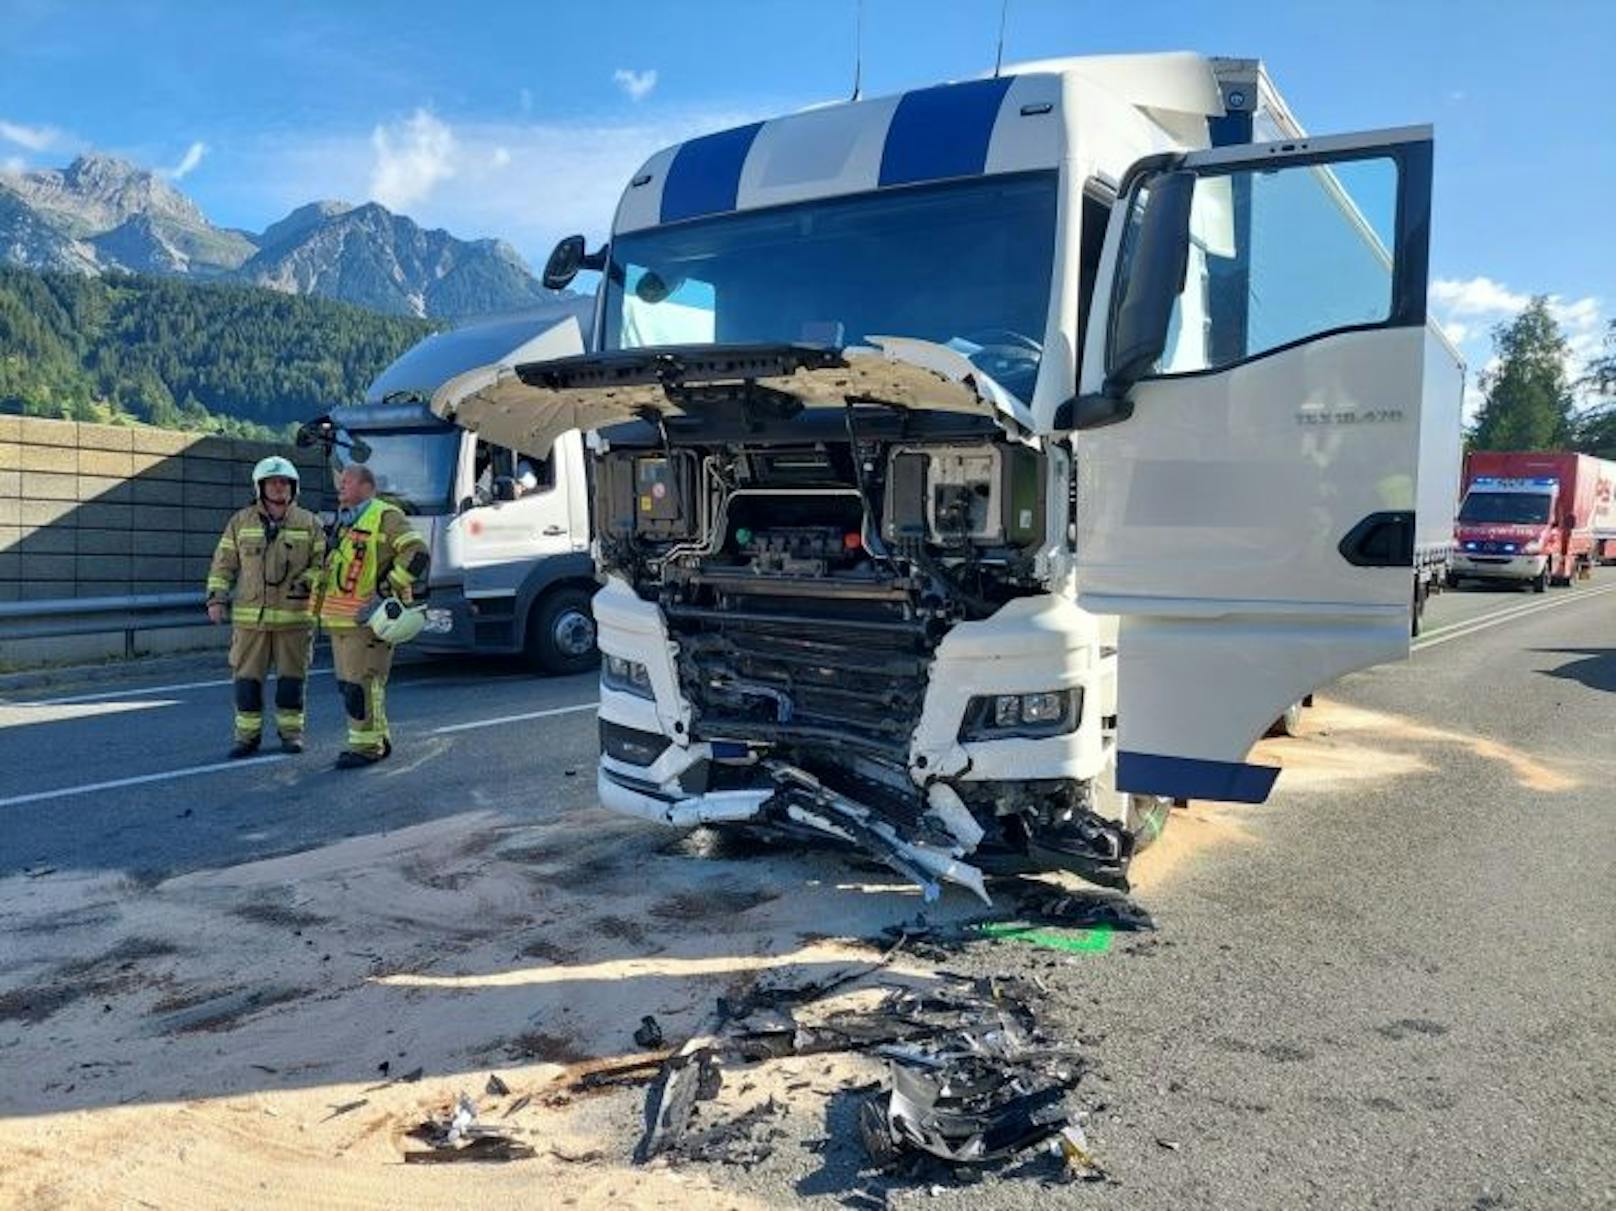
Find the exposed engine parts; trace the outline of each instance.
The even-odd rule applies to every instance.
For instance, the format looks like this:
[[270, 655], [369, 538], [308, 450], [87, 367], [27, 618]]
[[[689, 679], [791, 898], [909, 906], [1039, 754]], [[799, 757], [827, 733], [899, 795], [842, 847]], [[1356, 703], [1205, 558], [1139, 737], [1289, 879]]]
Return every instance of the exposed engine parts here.
[[[1123, 887], [1135, 843], [1127, 823], [1096, 807], [1091, 786], [1074, 779], [988, 781], [939, 777], [914, 764], [913, 751], [942, 641], [961, 622], [989, 618], [1015, 600], [1049, 593], [1051, 553], [1063, 537], [1068, 501], [1064, 483], [1052, 494], [1048, 480], [1061, 461], [955, 417], [939, 433], [919, 432], [919, 421], [849, 407], [796, 417], [788, 435], [743, 433], [700, 441], [648, 424], [639, 438], [619, 431], [597, 465], [596, 526], [604, 566], [658, 606], [672, 646], [678, 691], [691, 712], [685, 739], [714, 745], [714, 757], [680, 776], [678, 795], [753, 795], [754, 820], [780, 830], [836, 839], [862, 848], [919, 885], [929, 900], [951, 881], [986, 899], [985, 876], [1055, 866], [1104, 884]], [[1074, 732], [1083, 719], [1083, 691], [1051, 684], [1043, 693], [971, 699], [960, 739], [1045, 738]], [[636, 765], [619, 726], [602, 746], [613, 759]], [[668, 742], [645, 732], [644, 753], [660, 753]]]

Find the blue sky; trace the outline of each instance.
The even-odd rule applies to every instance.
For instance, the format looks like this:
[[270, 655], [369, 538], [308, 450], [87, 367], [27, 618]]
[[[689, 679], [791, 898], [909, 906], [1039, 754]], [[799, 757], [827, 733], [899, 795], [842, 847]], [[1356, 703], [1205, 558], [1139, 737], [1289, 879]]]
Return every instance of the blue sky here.
[[[299, 203], [323, 197], [378, 201], [463, 237], [503, 236], [537, 262], [560, 233], [602, 233], [622, 184], [649, 151], [701, 131], [845, 96], [850, 89], [856, 0], [738, 0], [708, 3], [613, 0], [465, 5], [347, 0], [267, 4], [0, 0], [0, 170], [56, 166], [93, 147], [172, 173], [215, 222], [259, 230]], [[1180, 49], [1263, 58], [1301, 122], [1316, 133], [1433, 121], [1438, 145], [1433, 262], [1436, 307], [1477, 368], [1488, 356], [1487, 330], [1535, 293], [1551, 294], [1579, 353], [1593, 352], [1616, 303], [1616, 110], [1609, 89], [1616, 5], [1577, 0], [1432, 2], [1186, 4], [1008, 0], [1005, 60], [1118, 51]], [[1000, 0], [864, 0], [864, 83], [867, 96], [979, 73], [991, 67]]]

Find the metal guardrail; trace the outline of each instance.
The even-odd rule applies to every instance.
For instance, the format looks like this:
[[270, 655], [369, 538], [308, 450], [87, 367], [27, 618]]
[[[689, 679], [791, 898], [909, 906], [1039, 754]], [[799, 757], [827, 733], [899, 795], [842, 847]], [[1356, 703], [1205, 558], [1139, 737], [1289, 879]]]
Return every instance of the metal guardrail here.
[[125, 656], [135, 655], [135, 634], [140, 631], [206, 625], [205, 593], [196, 591], [158, 594], [0, 602], [0, 641], [53, 638], [123, 632]]

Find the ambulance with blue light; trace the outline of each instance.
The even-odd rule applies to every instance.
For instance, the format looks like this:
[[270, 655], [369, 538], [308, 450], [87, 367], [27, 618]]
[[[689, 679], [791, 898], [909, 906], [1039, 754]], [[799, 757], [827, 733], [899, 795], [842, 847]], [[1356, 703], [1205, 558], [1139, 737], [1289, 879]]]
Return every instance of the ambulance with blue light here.
[[827, 106], [696, 138], [653, 155], [628, 182], [604, 248], [563, 240], [545, 273], [555, 287], [586, 266], [601, 272], [592, 345], [566, 357], [468, 371], [435, 392], [432, 411], [501, 444], [541, 455], [567, 430], [591, 431], [597, 624], [602, 657], [599, 792], [605, 807], [674, 826], [729, 825], [840, 839], [866, 849], [934, 896], [949, 881], [986, 896], [986, 874], [1059, 868], [1118, 887], [1177, 801], [1264, 801], [1279, 770], [1246, 760], [1252, 744], [1288, 706], [1346, 672], [1407, 655], [1416, 547], [1450, 537], [1463, 369], [1426, 314], [1432, 135], [1425, 126], [1319, 138], [1302, 133], [1257, 62], [1174, 53], [1049, 60], [1007, 68], [995, 76]]
[[1616, 464], [1587, 455], [1568, 452], [1471, 451], [1465, 461], [1465, 491], [1456, 520], [1448, 578], [1455, 586], [1466, 582], [1507, 583], [1543, 592], [1552, 584], [1565, 586], [1592, 566], [1604, 562], [1612, 539], [1616, 539]]

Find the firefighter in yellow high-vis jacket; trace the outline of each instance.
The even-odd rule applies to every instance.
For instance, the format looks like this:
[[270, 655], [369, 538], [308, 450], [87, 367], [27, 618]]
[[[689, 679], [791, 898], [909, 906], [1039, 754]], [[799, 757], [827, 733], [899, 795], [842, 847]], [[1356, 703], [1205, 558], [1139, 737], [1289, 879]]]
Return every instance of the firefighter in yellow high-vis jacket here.
[[233, 629], [229, 660], [234, 680], [235, 742], [228, 755], [234, 760], [258, 751], [263, 728], [264, 682], [271, 667], [276, 673], [275, 722], [283, 752], [297, 753], [303, 750], [305, 722], [305, 686], [313, 638], [312, 596], [324, 565], [325, 541], [319, 518], [297, 505], [298, 471], [289, 460], [276, 456], [263, 459], [254, 467], [255, 502], [231, 516], [216, 546], [207, 582], [207, 611], [213, 623], [223, 622], [227, 605]]
[[359, 768], [384, 759], [392, 751], [385, 708], [385, 690], [394, 648], [370, 623], [373, 614], [388, 597], [408, 605], [425, 585], [429, 559], [426, 541], [412, 529], [400, 508], [376, 496], [375, 477], [368, 467], [354, 462], [343, 469], [338, 486], [339, 508], [326, 563], [318, 609], [319, 618], [330, 639], [337, 680], [348, 722], [347, 746], [336, 762], [338, 768]]

